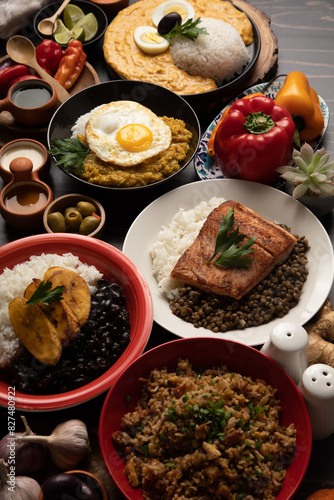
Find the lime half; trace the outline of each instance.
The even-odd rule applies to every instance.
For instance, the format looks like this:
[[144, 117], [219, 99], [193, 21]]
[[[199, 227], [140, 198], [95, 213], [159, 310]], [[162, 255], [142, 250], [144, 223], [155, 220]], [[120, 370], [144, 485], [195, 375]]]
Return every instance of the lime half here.
[[81, 8], [76, 5], [70, 4], [68, 4], [65, 8], [63, 14], [63, 20], [66, 27], [70, 30], [83, 18], [85, 14], [84, 13]]
[[84, 41], [86, 42], [89, 41], [95, 37], [97, 33], [98, 29], [98, 23], [96, 18], [94, 14], [93, 13], [89, 13], [82, 18], [82, 19], [77, 22], [73, 29], [74, 32], [74, 30], [79, 28], [80, 27], [84, 29], [85, 35]]

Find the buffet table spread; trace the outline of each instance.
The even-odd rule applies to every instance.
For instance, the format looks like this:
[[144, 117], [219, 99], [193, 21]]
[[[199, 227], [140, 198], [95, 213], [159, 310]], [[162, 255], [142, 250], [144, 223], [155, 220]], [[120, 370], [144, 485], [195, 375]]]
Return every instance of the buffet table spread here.
[[[226, 104], [248, 87], [269, 80], [277, 74], [286, 74], [292, 71], [300, 71], [306, 74], [311, 84], [333, 111], [333, 84], [334, 72], [332, 60], [334, 38], [332, 7], [331, 1], [319, 2], [306, 2], [298, 0], [274, 2], [267, 0], [236, 0], [232, 2], [247, 12], [259, 27], [262, 42], [260, 56], [248, 81], [243, 83], [241, 88], [226, 97], [219, 107], [197, 110], [201, 126], [202, 133]], [[80, 184], [53, 165], [46, 181], [53, 190], [55, 198], [68, 193], [79, 192], [96, 198], [105, 208], [107, 220], [103, 240], [121, 250], [127, 232], [132, 223], [145, 207], [165, 193], [185, 184], [199, 180], [192, 162], [187, 168], [167, 183], [143, 191], [126, 193], [113, 191], [112, 196], [105, 190]], [[93, 452], [80, 462], [80, 468], [91, 471], [101, 478], [109, 493], [110, 499], [119, 499], [123, 498], [109, 476], [100, 454], [98, 442], [98, 424], [105, 393], [86, 404], [56, 412], [26, 413], [31, 428], [40, 434], [49, 434], [58, 422], [73, 418], [80, 418], [87, 424]], [[325, 488], [334, 488], [334, 433], [329, 438], [313, 442], [311, 460], [305, 478], [295, 498], [302, 500], [318, 489]], [[111, 78], [109, 70], [104, 60], [101, 40], [95, 45], [86, 49], [87, 61], [96, 73], [100, 82], [106, 82]], [[36, 231], [27, 231], [15, 229], [7, 224], [0, 217], [0, 245], [36, 233]], [[174, 335], [155, 323], [145, 350], [175, 339]], [[0, 147], [12, 140], [22, 137], [22, 132], [9, 126], [6, 120], [0, 120]], [[324, 148], [334, 157], [334, 128], [331, 120], [323, 141]], [[334, 228], [333, 212], [319, 218], [333, 242]], [[8, 427], [7, 410], [1, 407], [0, 411], [1, 431], [2, 436]], [[46, 131], [29, 133], [28, 128], [25, 137], [32, 137], [46, 145]], [[21, 32], [36, 44], [37, 40], [31, 25], [27, 25]], [[35, 478], [42, 480], [55, 471], [51, 465]], [[23, 412], [16, 411], [16, 431], [22, 431], [23, 427], [20, 416]], [[5, 40], [0, 40], [0, 57], [5, 56]], [[333, 287], [328, 297], [334, 304], [334, 291]]]

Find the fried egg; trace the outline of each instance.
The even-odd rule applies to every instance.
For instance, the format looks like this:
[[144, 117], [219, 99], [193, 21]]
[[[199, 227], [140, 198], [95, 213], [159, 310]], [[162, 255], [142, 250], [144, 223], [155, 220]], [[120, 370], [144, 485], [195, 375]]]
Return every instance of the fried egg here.
[[164, 151], [170, 146], [172, 138], [170, 127], [161, 119], [148, 108], [136, 102], [124, 100], [122, 101], [114, 101], [101, 107], [92, 114], [87, 122], [85, 131], [86, 139], [88, 146], [101, 160], [125, 167], [135, 165]]

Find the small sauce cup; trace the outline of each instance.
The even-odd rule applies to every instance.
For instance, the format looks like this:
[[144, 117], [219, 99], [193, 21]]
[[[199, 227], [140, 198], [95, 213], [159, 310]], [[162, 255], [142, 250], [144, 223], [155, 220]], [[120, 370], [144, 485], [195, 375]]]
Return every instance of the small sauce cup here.
[[33, 229], [41, 225], [43, 221], [43, 214], [46, 207], [50, 204], [53, 199], [53, 193], [50, 187], [39, 179], [37, 174], [33, 170], [33, 163], [29, 158], [19, 157], [11, 161], [10, 167], [13, 177], [7, 186], [4, 187], [0, 193], [0, 213], [6, 222], [15, 228], [28, 230]]
[[27, 126], [41, 126], [46, 124], [51, 118], [58, 105], [58, 100], [56, 91], [53, 86], [44, 80], [34, 79], [26, 79], [18, 82], [11, 86], [5, 99], [0, 100], [0, 112], [5, 110], [10, 112], [18, 123]]
[[17, 139], [10, 142], [3, 146], [0, 150], [0, 175], [5, 182], [8, 183], [13, 179], [13, 174], [10, 170], [10, 162], [16, 158], [23, 157], [30, 159], [33, 164], [33, 171], [37, 173], [40, 179], [48, 173], [50, 166], [50, 158], [48, 154], [47, 149], [43, 144], [33, 139], [25, 138], [21, 139]]

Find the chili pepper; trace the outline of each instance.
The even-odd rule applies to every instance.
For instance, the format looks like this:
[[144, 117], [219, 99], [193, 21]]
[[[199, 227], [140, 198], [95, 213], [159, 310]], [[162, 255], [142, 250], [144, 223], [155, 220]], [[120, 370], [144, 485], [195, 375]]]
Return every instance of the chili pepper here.
[[0, 71], [0, 96], [3, 97], [5, 96], [10, 86], [9, 83], [20, 76], [30, 74], [30, 71], [28, 67], [24, 65], [18, 64], [18, 65], [7, 67]]
[[82, 47], [82, 43], [78, 40], [72, 40], [68, 45], [64, 53], [64, 55], [60, 63], [57, 71], [54, 77], [65, 89], [69, 89], [73, 85], [80, 75], [84, 67], [86, 59], [86, 55]]
[[275, 104], [274, 100], [264, 96], [256, 96], [248, 99], [239, 99], [233, 103], [228, 114], [217, 130], [214, 145], [215, 153], [218, 165], [226, 177], [236, 178], [268, 184], [272, 184], [278, 175], [275, 169], [288, 163], [290, 159], [295, 127], [293, 120], [289, 112], [284, 108]]
[[301, 72], [295, 71], [288, 74], [283, 85], [279, 90], [275, 99], [275, 103], [286, 108], [290, 112], [294, 119], [299, 136], [301, 141], [311, 141], [321, 134], [324, 126], [324, 119], [321, 110], [318, 95], [309, 85], [308, 78]]
[[[230, 106], [229, 106], [224, 109], [222, 116], [214, 128], [210, 137], [208, 141], [208, 153], [211, 157], [215, 155], [214, 150], [214, 141], [216, 133], [221, 122], [225, 119], [228, 114], [230, 110]], [[251, 97], [264, 95], [260, 92], [255, 92], [257, 93], [250, 94], [243, 97], [242, 99], [248, 99]]]
[[63, 51], [61, 47], [58, 43], [54, 41], [46, 38], [43, 42], [36, 47], [36, 58], [39, 65], [48, 73], [53, 76], [56, 72], [63, 56]]

